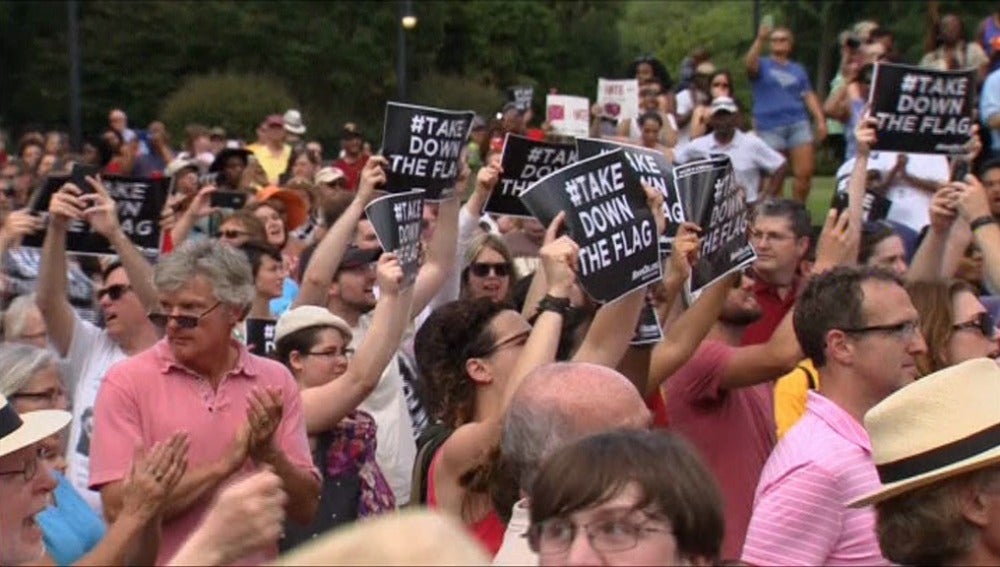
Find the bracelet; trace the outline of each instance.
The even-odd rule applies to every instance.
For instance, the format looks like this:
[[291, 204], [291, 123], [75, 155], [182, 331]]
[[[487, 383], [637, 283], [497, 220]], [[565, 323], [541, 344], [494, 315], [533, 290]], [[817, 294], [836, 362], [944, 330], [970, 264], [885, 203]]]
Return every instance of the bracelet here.
[[998, 224], [997, 220], [994, 216], [990, 215], [985, 215], [975, 219], [970, 222], [970, 228], [973, 233], [978, 229], [984, 226], [992, 224]]
[[564, 316], [569, 309], [571, 304], [570, 298], [557, 298], [547, 294], [539, 301], [537, 309], [539, 314], [545, 311], [551, 311]]

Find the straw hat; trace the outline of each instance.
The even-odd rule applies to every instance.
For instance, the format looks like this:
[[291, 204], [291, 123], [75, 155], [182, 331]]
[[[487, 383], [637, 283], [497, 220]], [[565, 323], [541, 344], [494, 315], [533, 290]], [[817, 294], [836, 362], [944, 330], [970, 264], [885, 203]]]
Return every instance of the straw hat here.
[[851, 507], [860, 507], [879, 502], [914, 489], [977, 469], [1000, 463], [1000, 368], [992, 359], [980, 358], [962, 363], [931, 374], [889, 396], [865, 414], [864, 424], [871, 440], [874, 461], [882, 484], [881, 489], [850, 504]]
[[72, 417], [69, 412], [58, 410], [44, 410], [28, 412], [20, 416], [4, 396], [0, 393], [0, 457], [16, 452], [58, 432], [68, 425]]

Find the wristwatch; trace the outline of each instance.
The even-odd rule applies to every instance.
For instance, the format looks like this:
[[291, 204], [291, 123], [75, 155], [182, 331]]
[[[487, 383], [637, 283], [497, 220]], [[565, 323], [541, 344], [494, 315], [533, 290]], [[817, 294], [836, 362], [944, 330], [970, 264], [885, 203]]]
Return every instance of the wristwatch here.
[[545, 311], [551, 311], [563, 315], [569, 310], [571, 303], [569, 298], [558, 298], [547, 294], [538, 302], [538, 312], [539, 314]]
[[982, 215], [984, 216], [978, 217], [970, 222], [970, 228], [973, 233], [978, 229], [984, 226], [998, 223], [997, 219], [991, 215]]

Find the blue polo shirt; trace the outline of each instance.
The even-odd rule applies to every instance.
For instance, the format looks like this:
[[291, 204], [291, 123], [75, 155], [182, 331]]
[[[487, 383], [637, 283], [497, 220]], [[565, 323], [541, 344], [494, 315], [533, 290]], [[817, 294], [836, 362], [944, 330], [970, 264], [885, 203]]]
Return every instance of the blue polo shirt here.
[[809, 118], [803, 97], [813, 89], [803, 66], [795, 62], [779, 63], [768, 57], [760, 57], [759, 62], [759, 72], [757, 78], [752, 81], [753, 107], [753, 115], [756, 128], [764, 131], [805, 121]]

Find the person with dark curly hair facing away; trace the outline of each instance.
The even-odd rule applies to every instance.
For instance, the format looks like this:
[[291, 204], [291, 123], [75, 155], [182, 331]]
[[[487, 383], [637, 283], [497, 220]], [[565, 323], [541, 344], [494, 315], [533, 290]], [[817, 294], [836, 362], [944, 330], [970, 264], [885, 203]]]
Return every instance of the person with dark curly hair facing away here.
[[634, 430], [618, 430], [586, 437], [559, 450], [543, 463], [532, 490], [531, 522], [528, 532], [529, 546], [539, 555], [539, 565], [712, 565], [718, 561], [723, 535], [722, 499], [710, 473], [691, 446], [680, 437], [669, 433]]
[[[511, 399], [524, 377], [533, 369], [555, 359], [563, 318], [569, 307], [569, 296], [576, 279], [579, 247], [567, 236], [555, 237], [563, 223], [563, 212], [549, 225], [540, 255], [546, 294], [538, 306], [538, 314], [532, 326], [519, 312], [486, 298], [453, 302], [436, 309], [417, 333], [414, 343], [418, 367], [425, 381], [430, 414], [453, 431], [433, 455], [427, 474], [427, 500], [429, 507], [438, 508], [461, 518], [491, 554], [495, 554], [502, 543], [505, 527], [492, 507], [488, 489], [499, 447], [503, 418]], [[643, 304], [643, 290], [639, 288], [600, 310], [572, 360], [615, 367], [624, 355]], [[659, 193], [650, 188], [645, 188], [660, 233], [665, 226]]]

